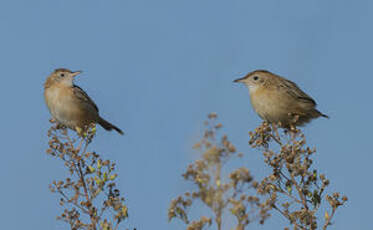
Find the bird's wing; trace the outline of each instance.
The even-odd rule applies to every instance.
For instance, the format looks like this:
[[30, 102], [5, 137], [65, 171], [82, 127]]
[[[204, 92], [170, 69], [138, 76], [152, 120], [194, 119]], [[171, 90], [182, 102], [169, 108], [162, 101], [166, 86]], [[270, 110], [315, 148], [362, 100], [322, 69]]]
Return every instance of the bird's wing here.
[[93, 106], [96, 111], [98, 112], [99, 110], [97, 106], [94, 102], [83, 89], [76, 85], [74, 85], [73, 88], [73, 92], [76, 97], [80, 100]]
[[284, 79], [284, 81], [281, 81], [280, 86], [281, 87], [291, 96], [298, 99], [303, 101], [307, 103], [312, 103], [310, 104], [316, 105], [316, 102], [309, 96], [298, 87], [295, 83], [288, 80]]

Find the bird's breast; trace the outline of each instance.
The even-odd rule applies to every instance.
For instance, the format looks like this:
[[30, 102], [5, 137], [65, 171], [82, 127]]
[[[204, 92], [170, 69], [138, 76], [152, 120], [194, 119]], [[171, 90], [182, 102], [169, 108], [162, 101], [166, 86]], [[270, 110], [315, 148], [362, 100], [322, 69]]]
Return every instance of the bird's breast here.
[[286, 102], [280, 93], [276, 91], [262, 87], [263, 88], [258, 88], [254, 90], [250, 90], [250, 97], [251, 103], [254, 109], [262, 119], [271, 122], [276, 122], [283, 119], [281, 118], [286, 115], [288, 110]]
[[72, 91], [70, 92], [71, 89], [67, 88], [57, 87], [52, 86], [45, 90], [45, 98], [47, 106], [53, 117], [63, 124], [70, 126], [69, 123], [80, 120], [81, 117], [84, 116], [84, 111], [79, 108], [79, 103], [77, 103], [75, 99]]

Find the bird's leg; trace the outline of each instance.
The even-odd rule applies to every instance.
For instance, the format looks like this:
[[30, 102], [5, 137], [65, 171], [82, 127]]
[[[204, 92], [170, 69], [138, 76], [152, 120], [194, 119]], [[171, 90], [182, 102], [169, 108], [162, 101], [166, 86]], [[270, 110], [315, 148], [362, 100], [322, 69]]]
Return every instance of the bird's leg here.
[[298, 129], [297, 128], [294, 124], [290, 124], [290, 129], [289, 129], [291, 141], [295, 142], [300, 130]]
[[278, 131], [278, 127], [281, 127], [281, 123], [279, 121], [279, 124], [272, 123], [272, 127], [275, 133], [277, 138], [280, 139], [280, 136]]
[[77, 133], [77, 134], [81, 139], [80, 144], [79, 142], [79, 147], [77, 149], [80, 153], [80, 150], [84, 141], [85, 138], [83, 137], [86, 135], [83, 130], [82, 128], [76, 126], [75, 129]]
[[92, 141], [92, 140], [96, 132], [96, 124], [94, 123], [90, 123], [92, 124], [87, 125], [85, 129], [87, 131], [83, 134], [85, 134], [85, 138], [88, 144], [89, 143]]
[[282, 145], [281, 141], [279, 140], [281, 140], [280, 136], [278, 132], [277, 125], [275, 123], [271, 123], [272, 129], [274, 131], [275, 135], [271, 134], [273, 133], [270, 134], [272, 138], [273, 139], [280, 145]]
[[78, 136], [82, 137], [83, 135], [83, 129], [79, 127], [75, 127], [75, 131], [77, 132]]

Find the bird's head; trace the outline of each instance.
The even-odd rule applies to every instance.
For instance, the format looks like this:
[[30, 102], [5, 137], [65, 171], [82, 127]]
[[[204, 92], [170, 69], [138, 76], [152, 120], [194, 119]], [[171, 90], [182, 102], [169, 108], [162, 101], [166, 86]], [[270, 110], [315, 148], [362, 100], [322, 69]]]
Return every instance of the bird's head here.
[[71, 70], [63, 68], [58, 68], [60, 69], [56, 69], [48, 78], [48, 80], [54, 83], [58, 83], [63, 84], [67, 86], [73, 86], [74, 77], [81, 73], [81, 71], [77, 71], [73, 72]]
[[242, 83], [246, 85], [250, 90], [254, 90], [258, 88], [259, 87], [263, 86], [268, 82], [269, 82], [273, 75], [271, 72], [264, 70], [257, 70], [247, 74], [247, 75], [241, 78], [234, 80], [235, 83]]

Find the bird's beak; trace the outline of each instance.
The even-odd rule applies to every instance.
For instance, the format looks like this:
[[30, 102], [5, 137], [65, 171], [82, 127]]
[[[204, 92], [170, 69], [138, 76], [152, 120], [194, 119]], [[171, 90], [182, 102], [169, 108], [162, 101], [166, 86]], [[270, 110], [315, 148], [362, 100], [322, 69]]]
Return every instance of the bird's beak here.
[[80, 74], [81, 73], [83, 72], [81, 71], [78, 71], [71, 73], [71, 76], [74, 77]]
[[245, 76], [241, 78], [239, 78], [233, 81], [235, 83], [242, 83], [242, 81], [247, 77]]

